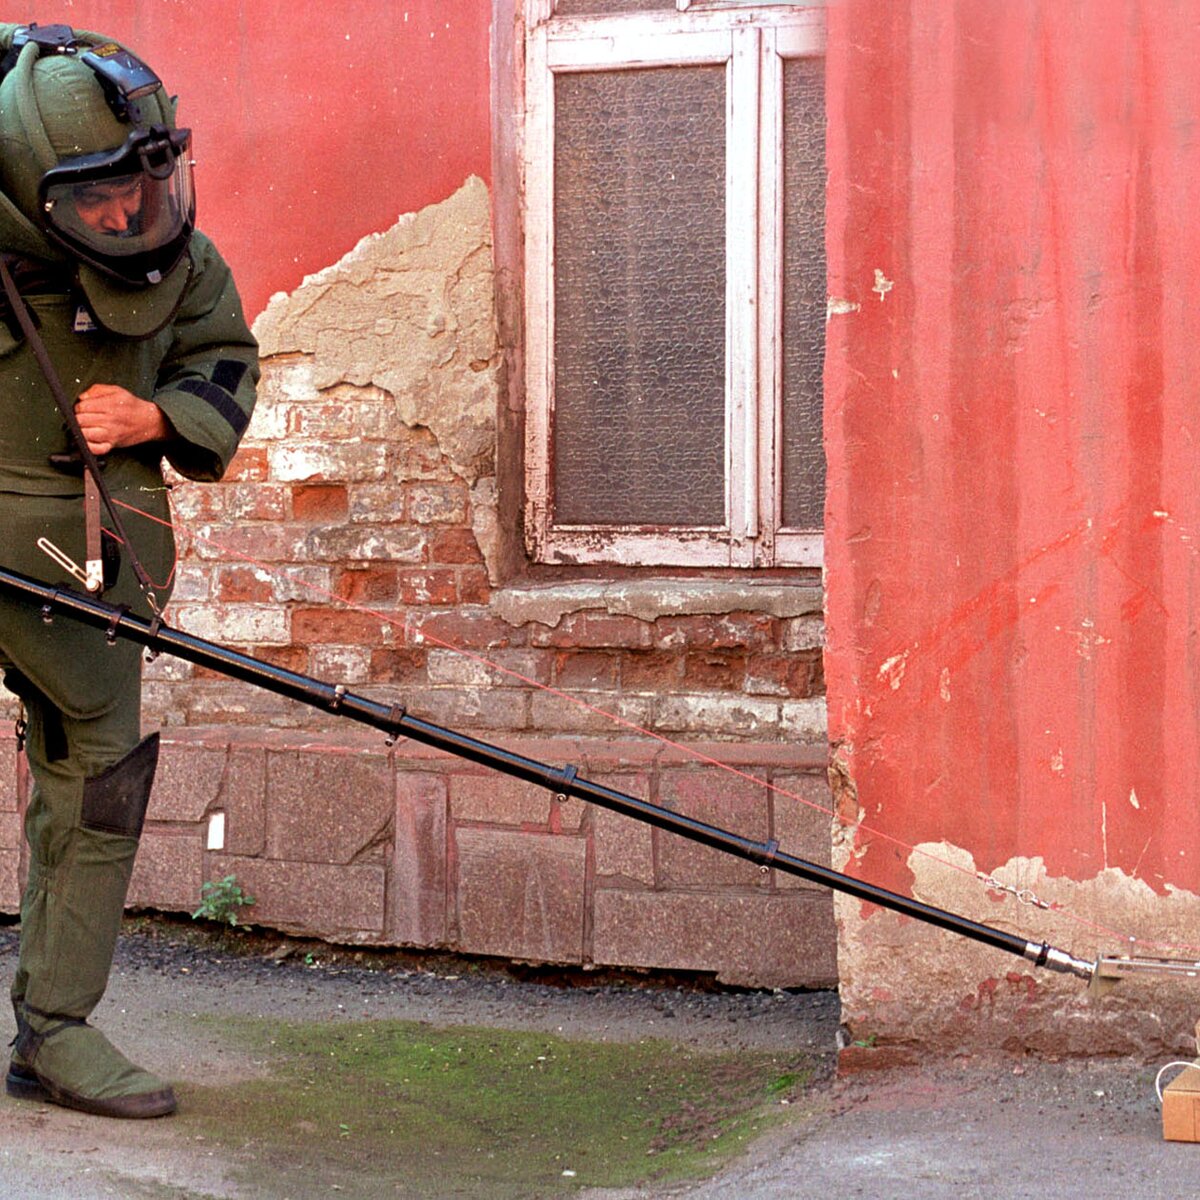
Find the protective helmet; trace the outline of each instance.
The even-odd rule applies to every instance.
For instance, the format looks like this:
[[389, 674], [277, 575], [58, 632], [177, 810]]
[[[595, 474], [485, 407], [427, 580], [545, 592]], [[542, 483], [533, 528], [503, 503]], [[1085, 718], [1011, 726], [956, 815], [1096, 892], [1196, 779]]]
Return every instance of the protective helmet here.
[[0, 84], [0, 187], [24, 215], [33, 219], [52, 243], [111, 279], [131, 286], [160, 284], [182, 260], [194, 227], [194, 195], [192, 186], [189, 131], [174, 128], [174, 109], [157, 76], [132, 54], [115, 43], [62, 26], [29, 26], [18, 31], [0, 72], [9, 67]]

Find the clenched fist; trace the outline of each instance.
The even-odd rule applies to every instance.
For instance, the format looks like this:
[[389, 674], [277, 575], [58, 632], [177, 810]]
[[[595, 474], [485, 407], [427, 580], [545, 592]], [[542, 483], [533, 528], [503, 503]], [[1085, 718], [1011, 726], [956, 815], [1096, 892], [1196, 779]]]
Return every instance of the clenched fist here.
[[124, 388], [116, 385], [98, 383], [86, 388], [75, 405], [75, 414], [90, 450], [99, 457], [113, 450], [167, 438], [170, 429], [161, 410], [153, 403], [139, 398]]

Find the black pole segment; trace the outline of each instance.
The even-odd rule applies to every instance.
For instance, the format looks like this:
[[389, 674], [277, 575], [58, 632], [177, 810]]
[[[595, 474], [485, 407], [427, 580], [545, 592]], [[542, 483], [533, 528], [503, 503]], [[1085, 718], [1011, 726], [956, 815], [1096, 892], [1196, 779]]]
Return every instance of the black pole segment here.
[[333, 685], [274, 665], [164, 625], [160, 621], [150, 622], [123, 609], [63, 587], [55, 587], [0, 567], [0, 591], [39, 607], [48, 622], [57, 614], [105, 630], [110, 640], [119, 636], [308, 705], [378, 729], [392, 737], [401, 735], [564, 796], [573, 796], [748, 861], [790, 874], [1054, 969], [1083, 974], [1084, 964], [1061, 951], [859, 880], [832, 869], [779, 851], [777, 842], [760, 843], [580, 777], [575, 767], [556, 768], [407, 714], [402, 707], [374, 701]]

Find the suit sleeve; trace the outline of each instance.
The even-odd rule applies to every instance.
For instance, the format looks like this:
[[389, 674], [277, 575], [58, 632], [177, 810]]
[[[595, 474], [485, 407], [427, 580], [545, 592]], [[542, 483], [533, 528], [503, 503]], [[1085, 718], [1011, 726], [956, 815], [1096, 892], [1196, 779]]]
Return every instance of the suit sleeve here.
[[153, 399], [171, 423], [175, 435], [163, 449], [168, 462], [185, 477], [203, 482], [221, 479], [236, 451], [252, 414], [260, 371], [257, 343], [247, 326], [231, 272], [211, 242], [199, 232], [192, 239], [194, 274], [172, 326], [172, 341], [159, 371]]

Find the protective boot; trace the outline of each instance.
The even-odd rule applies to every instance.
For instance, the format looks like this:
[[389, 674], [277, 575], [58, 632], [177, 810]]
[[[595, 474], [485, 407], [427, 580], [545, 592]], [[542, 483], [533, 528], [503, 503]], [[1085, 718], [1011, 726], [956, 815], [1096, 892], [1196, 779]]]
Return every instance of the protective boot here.
[[36, 783], [25, 826], [32, 853], [30, 874], [22, 904], [20, 960], [12, 992], [18, 1032], [5, 1090], [11, 1095], [44, 1100], [98, 1115], [133, 1118], [166, 1115], [177, 1106], [168, 1084], [131, 1063], [87, 1019], [105, 991], [157, 760], [158, 738], [154, 734], [96, 775], [81, 775], [78, 764], [85, 752], [112, 737], [111, 720], [75, 721], [59, 712], [42, 697], [24, 697], [30, 715], [28, 752]]

